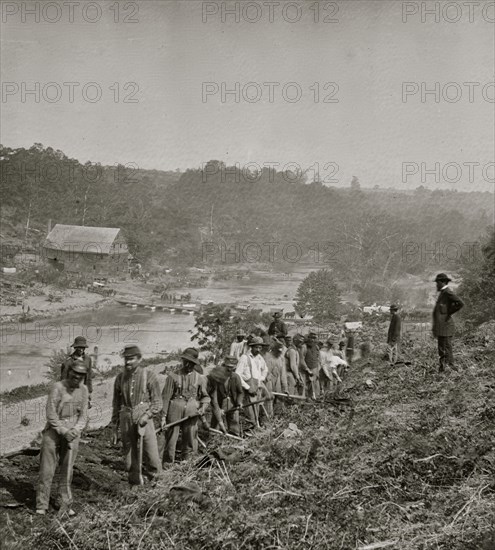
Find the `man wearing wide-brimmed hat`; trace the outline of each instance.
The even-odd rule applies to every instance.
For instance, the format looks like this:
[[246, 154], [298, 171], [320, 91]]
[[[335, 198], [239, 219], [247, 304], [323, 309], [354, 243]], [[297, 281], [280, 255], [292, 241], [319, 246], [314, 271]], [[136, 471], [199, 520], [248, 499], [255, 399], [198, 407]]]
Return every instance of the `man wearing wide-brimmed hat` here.
[[59, 473], [61, 481], [59, 486], [60, 498], [62, 506], [61, 512], [73, 517], [76, 513], [71, 509], [72, 499], [71, 488], [73, 465], [77, 455], [81, 432], [86, 425], [88, 417], [88, 388], [82, 383], [87, 373], [87, 369], [82, 358], [76, 358], [68, 368], [67, 377], [53, 385], [49, 394], [46, 407], [46, 414], [47, 422], [42, 435], [40, 469], [36, 500], [36, 513], [45, 516], [49, 506], [51, 484], [58, 464], [60, 468]]
[[239, 437], [240, 433], [239, 410], [232, 411], [233, 408], [242, 407], [244, 395], [242, 384], [239, 375], [235, 373], [238, 361], [236, 357], [228, 356], [224, 358], [222, 364], [213, 368], [211, 372], [207, 375], [207, 389], [211, 399], [212, 411], [212, 420], [211, 425], [213, 429], [217, 427], [225, 433], [228, 432]]
[[439, 367], [439, 372], [444, 372], [446, 365], [454, 366], [454, 361], [452, 347], [452, 339], [455, 328], [454, 320], [452, 319], [452, 315], [461, 309], [464, 304], [462, 300], [456, 296], [448, 284], [452, 280], [444, 273], [439, 273], [434, 280], [437, 290], [439, 294], [433, 312], [433, 322], [432, 329], [433, 335], [438, 341]]
[[[244, 392], [246, 402], [249, 401], [253, 402], [259, 400], [266, 391], [264, 383], [268, 374], [268, 370], [264, 359], [262, 355], [262, 350], [265, 343], [262, 337], [256, 336], [248, 340], [249, 351], [241, 356], [237, 365], [236, 372], [240, 377]], [[259, 427], [259, 405], [253, 405], [245, 409], [249, 420], [253, 427]]]
[[198, 418], [205, 415], [210, 399], [207, 390], [207, 384], [206, 377], [197, 371], [201, 369], [198, 350], [194, 348], [187, 348], [181, 356], [182, 366], [175, 372], [168, 373], [162, 393], [163, 407], [163, 424], [168, 424], [187, 417], [192, 417], [178, 425], [168, 429], [165, 434], [163, 463], [173, 463], [175, 459], [177, 442], [181, 432], [181, 459], [184, 460], [188, 458], [191, 452], [197, 452], [198, 446], [197, 436], [198, 432]]
[[89, 399], [89, 408], [91, 408], [92, 384], [93, 373], [92, 368], [92, 361], [90, 356], [85, 354], [88, 347], [86, 338], [82, 336], [76, 336], [72, 345], [73, 353], [62, 363], [61, 370], [61, 380], [67, 378], [71, 366], [77, 358], [82, 358], [87, 371], [84, 382], [88, 389]]
[[116, 442], [118, 428], [120, 428], [126, 470], [128, 474], [128, 480], [131, 485], [138, 485], [142, 483], [143, 455], [140, 456], [140, 442], [146, 461], [147, 476], [152, 480], [161, 473], [161, 461], [159, 457], [157, 439], [153, 419], [161, 414], [162, 404], [159, 384], [156, 374], [141, 363], [142, 355], [138, 345], [126, 345], [123, 352], [125, 364], [124, 371], [117, 375], [114, 385], [112, 422], [114, 429], [114, 442]]
[[401, 334], [401, 327], [402, 323], [401, 318], [398, 312], [399, 308], [396, 304], [391, 304], [390, 309], [391, 316], [390, 321], [387, 338], [387, 349], [390, 366], [394, 366], [398, 359]]

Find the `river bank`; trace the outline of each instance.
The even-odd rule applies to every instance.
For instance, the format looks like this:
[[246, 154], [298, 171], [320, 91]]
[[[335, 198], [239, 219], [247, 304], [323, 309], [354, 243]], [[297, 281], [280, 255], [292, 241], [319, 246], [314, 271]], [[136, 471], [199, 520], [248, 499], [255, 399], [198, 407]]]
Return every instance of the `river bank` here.
[[[64, 313], [96, 309], [112, 302], [112, 298], [104, 298], [99, 294], [86, 292], [88, 290], [75, 289], [62, 291], [50, 286], [46, 286], [44, 295], [28, 296], [18, 306], [8, 305], [1, 305], [0, 324], [9, 324], [50, 318]], [[60, 301], [49, 301], [49, 295], [55, 295], [60, 297]]]

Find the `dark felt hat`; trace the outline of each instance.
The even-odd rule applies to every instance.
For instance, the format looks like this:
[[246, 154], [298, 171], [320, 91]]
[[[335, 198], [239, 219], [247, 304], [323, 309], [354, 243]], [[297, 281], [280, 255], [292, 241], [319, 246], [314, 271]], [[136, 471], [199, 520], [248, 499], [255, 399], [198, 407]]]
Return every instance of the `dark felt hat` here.
[[229, 367], [237, 367], [238, 361], [235, 357], [231, 356], [226, 356], [224, 359], [223, 364], [224, 366]]
[[397, 310], [400, 308], [395, 304], [391, 304], [390, 306], [390, 310]]
[[141, 352], [138, 346], [133, 344], [129, 345], [124, 346], [123, 356], [126, 357], [142, 356]]
[[77, 336], [79, 337], [76, 337], [73, 344], [72, 345], [73, 348], [79, 347], [86, 348], [88, 347], [86, 338], [82, 336]]
[[438, 273], [434, 281], [435, 282], [440, 281], [445, 282], [449, 282], [452, 280], [444, 273]]

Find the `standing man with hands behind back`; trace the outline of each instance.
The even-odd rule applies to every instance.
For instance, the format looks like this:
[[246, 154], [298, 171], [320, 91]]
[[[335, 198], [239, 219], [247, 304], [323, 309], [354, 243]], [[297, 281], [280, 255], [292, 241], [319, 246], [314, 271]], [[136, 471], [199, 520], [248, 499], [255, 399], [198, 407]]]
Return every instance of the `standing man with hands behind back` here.
[[439, 294], [433, 312], [433, 322], [432, 329], [433, 335], [438, 341], [439, 367], [439, 372], [444, 372], [446, 365], [454, 366], [454, 362], [452, 346], [452, 339], [455, 328], [454, 321], [451, 316], [465, 306], [461, 299], [456, 296], [448, 284], [452, 280], [444, 273], [439, 273], [434, 280], [437, 290]]

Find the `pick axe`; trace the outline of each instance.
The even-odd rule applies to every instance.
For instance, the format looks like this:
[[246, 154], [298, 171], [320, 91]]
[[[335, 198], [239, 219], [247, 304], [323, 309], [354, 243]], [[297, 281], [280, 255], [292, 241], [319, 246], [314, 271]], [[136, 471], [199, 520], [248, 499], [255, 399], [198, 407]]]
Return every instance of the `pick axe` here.
[[306, 397], [297, 395], [285, 394], [283, 393], [273, 392], [271, 393], [275, 396], [284, 397], [297, 400], [301, 400], [305, 401], [306, 399]]

